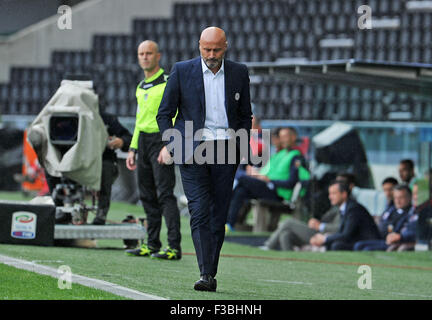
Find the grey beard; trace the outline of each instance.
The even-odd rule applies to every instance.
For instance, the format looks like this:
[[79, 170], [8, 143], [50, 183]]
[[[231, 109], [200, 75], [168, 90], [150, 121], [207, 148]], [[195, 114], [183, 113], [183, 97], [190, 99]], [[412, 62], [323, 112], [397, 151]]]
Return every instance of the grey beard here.
[[206, 64], [206, 66], [210, 69], [216, 68], [220, 66], [222, 62], [222, 59], [210, 62], [208, 62], [208, 60], [203, 59], [205, 64]]

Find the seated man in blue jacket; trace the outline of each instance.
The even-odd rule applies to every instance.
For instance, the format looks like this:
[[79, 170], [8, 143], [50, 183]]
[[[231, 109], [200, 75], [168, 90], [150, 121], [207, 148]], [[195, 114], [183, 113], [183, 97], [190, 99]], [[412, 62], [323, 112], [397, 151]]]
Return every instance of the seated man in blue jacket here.
[[416, 241], [416, 237], [418, 222], [418, 215], [416, 211], [412, 211], [407, 217], [404, 224], [399, 233], [395, 232], [388, 234], [385, 241], [388, 247], [395, 245], [400, 248], [397, 250], [399, 251], [411, 250], [407, 247], [406, 249], [401, 250], [400, 246], [405, 245], [414, 244]]
[[380, 220], [379, 227], [381, 236], [379, 239], [359, 241], [355, 245], [353, 250], [357, 251], [387, 250], [389, 245], [399, 241], [402, 229], [406, 227], [406, 223], [411, 217], [415, 209], [412, 203], [412, 196], [410, 188], [405, 185], [398, 185], [393, 189], [394, 208], [393, 210], [384, 212], [384, 213]]
[[405, 184], [408, 190], [412, 190], [412, 207], [409, 213], [406, 217], [401, 228], [400, 232], [393, 232], [388, 234], [385, 240], [388, 247], [386, 251], [404, 251], [413, 250], [416, 243], [418, 240], [420, 243], [419, 233], [421, 228], [421, 224], [420, 220], [425, 208], [424, 205], [417, 206], [417, 196], [414, 195], [418, 192], [418, 186], [419, 185], [415, 184], [411, 187]]
[[329, 200], [333, 206], [338, 206], [341, 217], [341, 220], [338, 232], [327, 236], [320, 233], [313, 236], [310, 240], [310, 244], [316, 246], [325, 246], [327, 250], [353, 250], [354, 245], [357, 241], [373, 239], [379, 238], [379, 231], [372, 217], [364, 207], [350, 198], [350, 189], [348, 185], [339, 181], [333, 181], [329, 187]]

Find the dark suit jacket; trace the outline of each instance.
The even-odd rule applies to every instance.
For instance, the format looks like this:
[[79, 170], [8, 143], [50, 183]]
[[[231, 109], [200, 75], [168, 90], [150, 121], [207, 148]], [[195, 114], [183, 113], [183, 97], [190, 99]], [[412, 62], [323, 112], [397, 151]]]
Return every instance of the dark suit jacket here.
[[[193, 121], [193, 135], [195, 135], [196, 131], [204, 128], [206, 114], [205, 105], [205, 99], [203, 75], [201, 61], [201, 57], [190, 60], [176, 63], [173, 67], [166, 86], [156, 119], [162, 134], [168, 129], [175, 128], [181, 133], [181, 139], [183, 155], [182, 162], [185, 162], [185, 147], [186, 145], [185, 138], [192, 139], [193, 136], [186, 137], [186, 132], [185, 121]], [[234, 130], [245, 129], [250, 134], [252, 114], [251, 109], [248, 71], [246, 66], [226, 59], [224, 60], [225, 94], [225, 105], [228, 121], [229, 128]], [[180, 148], [180, 144], [174, 143], [174, 148], [173, 152], [175, 159], [176, 149]], [[188, 152], [195, 150], [200, 141], [193, 141], [193, 150], [188, 150]], [[178, 114], [176, 119], [173, 127], [172, 121], [178, 109]], [[172, 138], [165, 142], [167, 146], [174, 140]]]
[[365, 240], [380, 239], [380, 233], [372, 217], [364, 207], [355, 201], [350, 199], [347, 203], [344, 215], [341, 218], [341, 223], [338, 232], [327, 237], [325, 245], [329, 245], [336, 241], [341, 241], [347, 243], [354, 243], [361, 240]]

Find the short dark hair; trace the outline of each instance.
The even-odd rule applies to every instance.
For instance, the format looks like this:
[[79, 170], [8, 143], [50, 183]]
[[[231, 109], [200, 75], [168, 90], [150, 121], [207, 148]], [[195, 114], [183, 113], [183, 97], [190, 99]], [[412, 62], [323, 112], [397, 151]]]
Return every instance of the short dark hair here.
[[414, 161], [410, 159], [404, 159], [400, 161], [400, 164], [406, 165], [409, 169], [414, 170]]
[[334, 180], [329, 184], [329, 188], [330, 187], [334, 185], [338, 185], [340, 193], [341, 192], [346, 192], [349, 197], [351, 193], [351, 191], [348, 183], [338, 180]]
[[[355, 185], [356, 184], [356, 180], [355, 175], [347, 172], [342, 172], [338, 173], [336, 177], [343, 177], [342, 178], [346, 180], [346, 182], [348, 185], [353, 184]], [[336, 181], [341, 181], [337, 179], [337, 178], [336, 179]]]
[[392, 177], [388, 177], [383, 180], [381, 185], [383, 185], [389, 183], [393, 184], [394, 185], [398, 185], [398, 182], [396, 178]]
[[296, 134], [294, 135], [298, 136], [298, 132], [297, 131], [294, 127], [290, 126], [289, 127], [285, 127], [282, 129], [286, 129], [290, 131], [292, 132], [290, 133]]
[[281, 127], [277, 127], [271, 130], [271, 136], [279, 137], [280, 130], [282, 129]]
[[409, 186], [404, 184], [399, 184], [395, 186], [393, 190], [396, 191], [403, 191], [407, 192], [411, 199], [412, 195], [412, 192]]

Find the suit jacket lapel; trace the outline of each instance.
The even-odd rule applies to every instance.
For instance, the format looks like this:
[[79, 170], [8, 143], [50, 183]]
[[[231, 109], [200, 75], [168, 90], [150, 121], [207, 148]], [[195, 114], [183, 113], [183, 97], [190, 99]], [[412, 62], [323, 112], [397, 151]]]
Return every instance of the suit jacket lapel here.
[[232, 79], [230, 70], [229, 65], [225, 59], [224, 62], [224, 70], [225, 90], [225, 108], [227, 116], [228, 116], [228, 105], [230, 94], [232, 91]]
[[193, 83], [194, 83], [196, 87], [197, 93], [199, 96], [201, 104], [202, 111], [203, 111], [205, 116], [205, 96], [204, 85], [202, 68], [201, 61], [201, 57], [200, 57], [198, 58], [197, 58], [194, 64], [194, 67], [192, 71]]
[[[351, 207], [351, 202], [348, 200], [345, 207], [344, 213], [341, 218], [341, 220], [340, 231], [338, 232], [343, 232], [343, 228], [344, 230], [347, 214], [347, 210], [348, 212], [350, 205]], [[340, 211], [339, 214], [341, 215]]]

